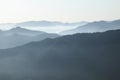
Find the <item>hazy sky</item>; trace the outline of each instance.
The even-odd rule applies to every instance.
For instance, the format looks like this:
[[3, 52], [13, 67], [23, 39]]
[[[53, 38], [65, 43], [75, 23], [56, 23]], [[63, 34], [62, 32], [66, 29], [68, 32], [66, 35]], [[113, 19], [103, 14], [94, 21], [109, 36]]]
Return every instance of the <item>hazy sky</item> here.
[[42, 20], [59, 21], [68, 22], [83, 21], [87, 21], [104, 20], [110, 20], [119, 19], [120, 17], [120, 0], [0, 0], [0, 23], [18, 22], [26, 21], [37, 20]]

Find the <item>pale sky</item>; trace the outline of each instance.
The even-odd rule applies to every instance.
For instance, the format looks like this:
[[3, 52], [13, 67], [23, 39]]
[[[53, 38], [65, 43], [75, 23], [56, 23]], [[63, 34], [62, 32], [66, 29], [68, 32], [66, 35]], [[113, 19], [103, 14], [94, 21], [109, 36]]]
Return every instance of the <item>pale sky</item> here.
[[56, 21], [69, 22], [84, 21], [88, 21], [105, 20], [109, 20], [120, 19], [120, 0], [0, 0], [0, 23], [13, 23], [27, 21], [34, 21], [43, 20]]

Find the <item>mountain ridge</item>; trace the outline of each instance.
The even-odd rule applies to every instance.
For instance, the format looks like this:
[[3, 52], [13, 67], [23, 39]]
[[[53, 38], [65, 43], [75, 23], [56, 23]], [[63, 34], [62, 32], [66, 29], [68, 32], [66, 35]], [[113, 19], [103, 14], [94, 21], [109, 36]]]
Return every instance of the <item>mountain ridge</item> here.
[[22, 45], [28, 43], [32, 41], [37, 41], [42, 40], [48, 38], [54, 38], [60, 36], [58, 34], [54, 34], [50, 33], [51, 34], [41, 31], [37, 31], [25, 29], [20, 27], [18, 27], [5, 31], [1, 31], [0, 34], [0, 41], [1, 39], [0, 44], [0, 49], [5, 49], [3, 48], [7, 49], [5, 48], [10, 48]]
[[77, 28], [65, 31], [64, 31], [59, 34], [66, 34], [64, 35], [68, 34], [81, 33], [88, 33], [99, 32], [103, 32], [109, 30], [113, 30], [120, 29], [120, 20], [116, 20], [112, 21], [99, 21], [91, 22], [85, 25], [77, 27]]
[[[5, 73], [4, 76], [0, 74], [0, 79], [3, 79], [7, 77], [9, 78], [5, 80], [21, 80], [26, 79], [41, 80], [39, 79], [46, 80], [61, 80], [59, 79], [66, 80], [82, 80], [80, 79], [89, 80], [110, 80], [119, 79], [120, 65], [119, 60], [120, 54], [120, 48], [119, 50], [120, 44], [120, 40], [119, 33], [120, 35], [120, 30], [114, 30], [110, 31], [97, 33], [86, 33], [70, 35], [57, 38], [53, 39], [47, 39], [42, 41], [29, 43], [23, 46], [17, 47], [16, 48], [0, 50], [0, 65], [1, 65], [0, 69]], [[5, 63], [7, 64], [3, 64], [3, 62]]]

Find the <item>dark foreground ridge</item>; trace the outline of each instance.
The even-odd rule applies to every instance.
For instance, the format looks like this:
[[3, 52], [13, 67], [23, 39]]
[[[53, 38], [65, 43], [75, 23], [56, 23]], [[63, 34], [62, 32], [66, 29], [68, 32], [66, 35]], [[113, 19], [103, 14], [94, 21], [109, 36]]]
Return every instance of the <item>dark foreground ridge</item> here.
[[114, 31], [109, 31], [101, 33], [87, 33], [70, 35], [57, 38], [53, 39], [48, 39], [38, 42], [33, 42], [23, 46], [10, 49], [2, 50], [0, 50], [0, 80], [120, 80], [119, 73], [120, 75], [120, 30], [112, 30]]

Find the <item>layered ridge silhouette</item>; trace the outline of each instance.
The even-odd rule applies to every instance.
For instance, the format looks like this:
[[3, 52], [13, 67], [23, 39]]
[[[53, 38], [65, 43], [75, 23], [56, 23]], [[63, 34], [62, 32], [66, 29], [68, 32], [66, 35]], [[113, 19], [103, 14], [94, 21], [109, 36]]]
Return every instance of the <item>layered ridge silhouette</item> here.
[[34, 42], [27, 44], [26, 45], [10, 49], [8, 49], [0, 50], [0, 66], [1, 64], [0, 71], [0, 79], [3, 80], [28, 80], [26, 79], [35, 80], [111, 80], [120, 79], [119, 75], [120, 71], [120, 62], [119, 64], [120, 58], [120, 30], [112, 30], [114, 31], [109, 31], [101, 33], [86, 33], [70, 35], [65, 36], [53, 39], [48, 39], [38, 42]]

